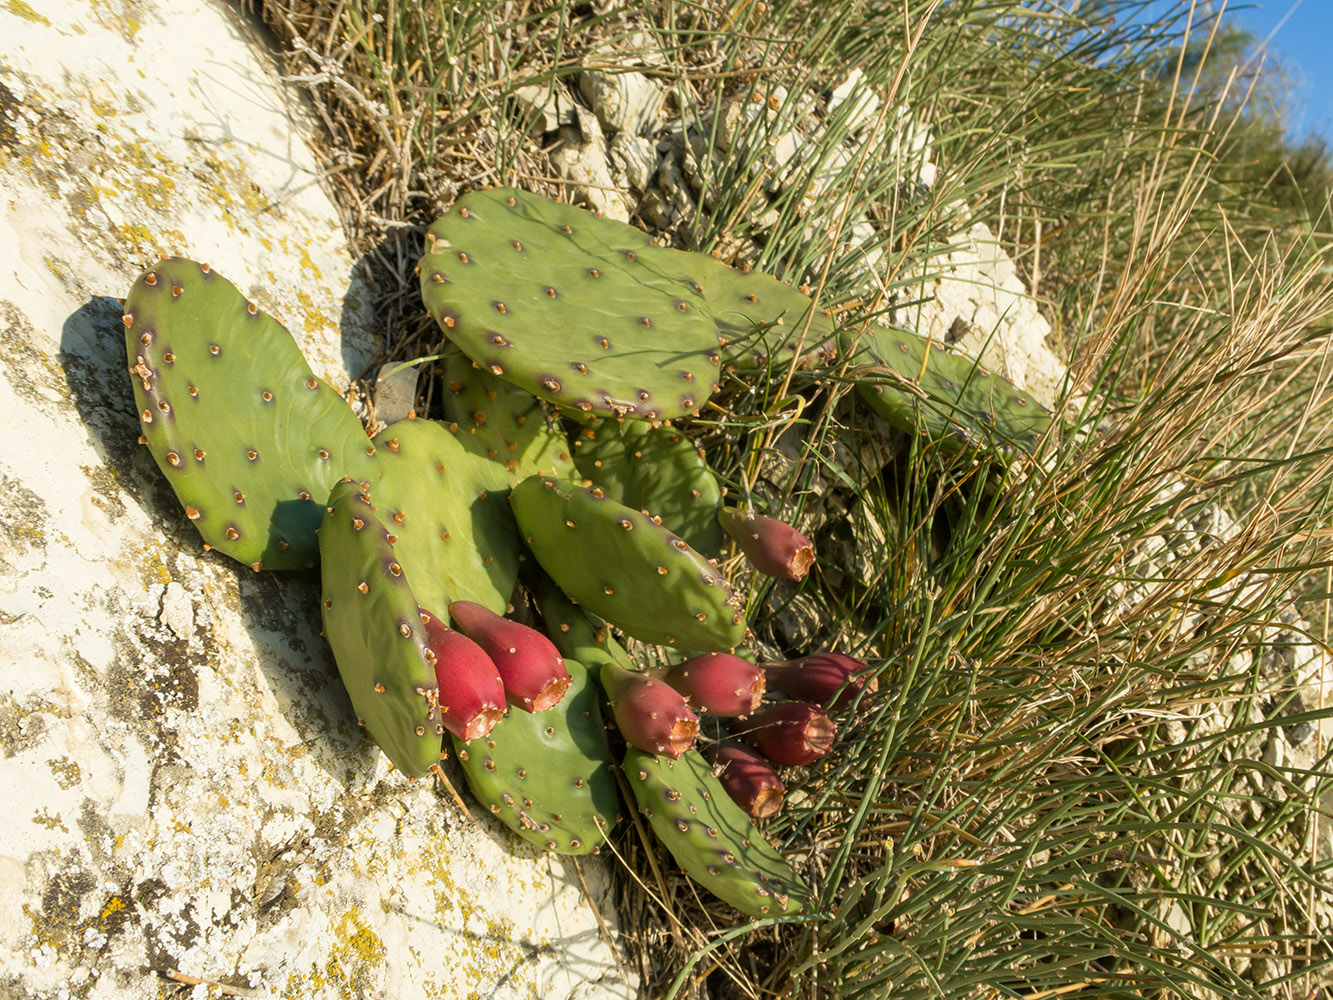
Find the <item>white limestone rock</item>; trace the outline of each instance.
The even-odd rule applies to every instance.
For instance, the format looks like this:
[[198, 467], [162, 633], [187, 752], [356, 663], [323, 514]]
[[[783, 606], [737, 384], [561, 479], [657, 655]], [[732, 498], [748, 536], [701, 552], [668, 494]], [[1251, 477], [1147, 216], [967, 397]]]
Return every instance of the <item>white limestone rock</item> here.
[[[266, 997], [629, 997], [588, 903], [562, 860], [541, 857], [489, 821], [473, 826], [429, 782], [407, 783], [360, 734], [319, 630], [317, 580], [310, 574], [257, 574], [203, 548], [138, 436], [116, 297], [163, 251], [207, 260], [287, 325], [318, 373], [344, 387], [377, 347], [335, 213], [318, 182], [318, 169], [247, 29], [229, 5], [198, 0], [150, 6], [125, 0], [49, 0], [0, 7], [6, 59], [0, 69], [0, 406], [0, 475], [8, 500], [0, 514], [0, 770], [10, 817], [0, 830], [0, 996], [138, 999], [166, 995], [169, 969]], [[604, 917], [615, 928], [605, 869], [594, 859], [582, 868]]]

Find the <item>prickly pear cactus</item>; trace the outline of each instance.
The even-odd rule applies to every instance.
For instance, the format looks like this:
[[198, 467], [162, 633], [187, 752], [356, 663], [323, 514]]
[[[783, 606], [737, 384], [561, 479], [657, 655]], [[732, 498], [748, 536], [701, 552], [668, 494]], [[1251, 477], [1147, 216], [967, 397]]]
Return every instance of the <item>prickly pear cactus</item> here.
[[126, 299], [124, 318], [128, 359], [144, 440], [206, 544], [258, 570], [311, 567], [318, 555], [317, 530], [330, 489], [345, 475], [361, 481], [373, 475], [373, 449], [351, 409], [331, 386], [314, 376], [290, 333], [208, 266], [178, 257], [161, 261], [137, 280]]
[[639, 808], [677, 862], [691, 878], [742, 912], [757, 917], [805, 912], [812, 904], [811, 893], [780, 853], [767, 842], [742, 809], [733, 802], [698, 751], [689, 751], [679, 761], [629, 748], [624, 761], [625, 776]]
[[511, 483], [503, 465], [469, 450], [440, 423], [422, 419], [408, 419], [386, 427], [375, 438], [379, 460], [378, 476], [370, 484], [381, 517], [400, 538], [399, 560], [408, 567], [421, 605], [443, 615], [451, 600], [471, 600], [502, 614], [513, 590], [517, 576], [521, 543], [506, 498]]
[[582, 428], [574, 441], [574, 460], [580, 473], [609, 497], [636, 510], [646, 510], [659, 517], [692, 548], [703, 553], [718, 553], [723, 539], [716, 515], [721, 503], [721, 488], [699, 449], [684, 434], [669, 425], [655, 426], [646, 421], [627, 419], [601, 419]]
[[829, 359], [836, 353], [836, 325], [828, 309], [814, 309], [812, 299], [802, 291], [767, 274], [737, 270], [711, 258], [702, 280], [706, 287], [718, 289], [709, 298], [709, 305], [718, 331], [724, 366], [776, 369], [795, 361], [798, 365], [818, 358]]
[[358, 483], [346, 480], [332, 489], [319, 531], [322, 586], [322, 613], [325, 632], [355, 711], [374, 741], [397, 768], [412, 778], [426, 773], [439, 760], [444, 728], [439, 716], [437, 680], [429, 656], [429, 639], [420, 615], [420, 608], [397, 550], [402, 540], [377, 518], [369, 496]]
[[531, 475], [542, 474], [570, 480], [578, 479], [565, 435], [547, 416], [540, 402], [529, 392], [481, 368], [455, 347], [448, 345], [444, 353], [442, 403], [447, 427], [469, 452], [489, 459], [505, 468], [511, 486]]
[[564, 699], [553, 708], [537, 714], [511, 710], [486, 737], [467, 744], [451, 737], [473, 795], [515, 833], [541, 847], [564, 854], [595, 853], [618, 818], [618, 794], [609, 763], [610, 750], [594, 684], [587, 669], [573, 659], [564, 660], [572, 681]]
[[449, 339], [486, 369], [550, 401], [591, 413], [663, 419], [693, 413], [715, 390], [719, 359], [717, 330], [705, 306], [705, 291], [678, 252], [653, 246], [645, 232], [519, 190], [500, 188], [468, 194], [430, 228], [420, 271], [423, 300]]
[[1002, 451], [1031, 450], [1051, 425], [1052, 415], [1005, 377], [989, 372], [973, 360], [904, 330], [871, 327], [859, 334], [859, 341], [844, 333], [842, 346], [857, 364], [870, 364], [890, 370], [925, 396], [895, 382], [893, 374], [858, 382], [858, 389], [870, 406], [889, 423], [906, 431], [923, 432], [955, 451], [988, 445]]
[[531, 477], [513, 489], [509, 499], [522, 535], [538, 562], [563, 592], [587, 610], [642, 641], [706, 651], [730, 649], [740, 643], [747, 629], [741, 603], [724, 578], [710, 563], [654, 519], [604, 496], [600, 490], [583, 488], [546, 477]]

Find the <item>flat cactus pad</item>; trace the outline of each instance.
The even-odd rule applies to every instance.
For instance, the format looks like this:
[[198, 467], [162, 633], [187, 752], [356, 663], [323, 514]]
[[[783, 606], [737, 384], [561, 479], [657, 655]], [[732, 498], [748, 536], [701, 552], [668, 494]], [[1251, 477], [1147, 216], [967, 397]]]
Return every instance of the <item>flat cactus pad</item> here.
[[610, 751], [595, 684], [586, 668], [573, 659], [564, 660], [571, 679], [565, 697], [552, 709], [531, 713], [511, 709], [487, 737], [465, 744], [451, 736], [473, 795], [512, 831], [537, 846], [564, 854], [584, 854], [596, 851], [617, 819], [618, 794], [609, 763]]
[[439, 761], [444, 729], [439, 714], [437, 682], [426, 627], [422, 621], [419, 603], [396, 551], [399, 539], [377, 516], [369, 497], [360, 484], [346, 480], [332, 489], [319, 531], [321, 562], [323, 625], [341, 676], [360, 722], [394, 765], [410, 777], [421, 776]]
[[890, 370], [882, 377], [858, 381], [858, 389], [872, 408], [889, 423], [905, 431], [920, 431], [954, 450], [990, 446], [1002, 451], [1031, 450], [1050, 427], [1053, 418], [1047, 410], [1003, 376], [988, 371], [972, 359], [908, 331], [886, 328], [869, 328], [854, 345], [850, 336], [844, 334], [844, 346], [858, 363], [873, 365]]
[[587, 610], [642, 641], [707, 651], [729, 649], [739, 644], [745, 635], [746, 623], [740, 598], [734, 594], [725, 577], [707, 560], [652, 517], [610, 499], [599, 491], [536, 475], [515, 486], [509, 498], [522, 535], [538, 562], [563, 592]]
[[136, 281], [126, 300], [124, 318], [128, 359], [144, 440], [206, 544], [257, 570], [311, 567], [318, 556], [317, 530], [329, 491], [345, 474], [361, 481], [371, 475], [373, 449], [351, 409], [332, 387], [315, 377], [289, 332], [209, 267], [180, 257], [161, 261]]
[[757, 917], [805, 912], [812, 903], [810, 891], [779, 852], [770, 845], [741, 808], [734, 803], [698, 751], [688, 751], [678, 760], [629, 748], [624, 761], [625, 776], [639, 808], [677, 862], [692, 879], [742, 912]]

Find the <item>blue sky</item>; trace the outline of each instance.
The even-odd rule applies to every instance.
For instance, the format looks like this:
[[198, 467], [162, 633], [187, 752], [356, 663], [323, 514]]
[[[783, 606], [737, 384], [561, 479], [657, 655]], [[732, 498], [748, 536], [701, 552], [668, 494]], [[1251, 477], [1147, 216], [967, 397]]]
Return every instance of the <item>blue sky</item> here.
[[1228, 4], [1228, 12], [1235, 21], [1262, 39], [1267, 38], [1270, 51], [1286, 71], [1293, 86], [1291, 97], [1291, 132], [1294, 139], [1312, 133], [1322, 136], [1329, 147], [1333, 150], [1333, 0], [1267, 0], [1261, 4], [1246, 5]]
[[1333, 0], [1232, 0], [1227, 3], [1224, 16], [1248, 30], [1261, 40], [1267, 39], [1270, 56], [1280, 64], [1290, 84], [1290, 137], [1297, 140], [1313, 134], [1321, 137], [1333, 151]]

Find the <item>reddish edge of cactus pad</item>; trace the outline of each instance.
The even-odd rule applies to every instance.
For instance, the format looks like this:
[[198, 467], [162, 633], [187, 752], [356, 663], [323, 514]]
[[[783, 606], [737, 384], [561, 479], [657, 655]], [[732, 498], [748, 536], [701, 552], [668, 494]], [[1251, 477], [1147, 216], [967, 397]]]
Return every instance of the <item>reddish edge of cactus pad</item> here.
[[[866, 676], [871, 669], [865, 662], [845, 654], [823, 651], [797, 659], [762, 665], [769, 687], [792, 698], [826, 705], [837, 695], [831, 707], [837, 709], [850, 703], [867, 683]], [[877, 690], [877, 683], [872, 676], [869, 680], [869, 691]]]
[[428, 659], [432, 659], [437, 680], [442, 723], [450, 733], [465, 742], [487, 735], [504, 714], [506, 701], [504, 685], [495, 664], [481, 647], [461, 633], [450, 628], [438, 617], [422, 609], [420, 616], [427, 633]]
[[545, 635], [527, 626], [508, 620], [477, 603], [466, 601], [452, 601], [449, 606], [449, 613], [459, 631], [477, 643], [493, 661], [498, 670], [510, 702], [527, 712], [539, 712], [553, 707], [561, 701], [570, 683], [570, 676], [557, 649]]
[[734, 539], [745, 556], [758, 571], [766, 575], [798, 581], [804, 578], [815, 560], [813, 543], [790, 525], [767, 516], [749, 513], [736, 508], [723, 508], [718, 515], [720, 525]]
[[712, 652], [691, 658], [674, 665], [662, 674], [662, 679], [681, 694], [693, 708], [726, 717], [747, 716], [759, 708], [765, 689], [764, 670], [741, 657], [728, 653]]
[[678, 760], [694, 745], [698, 732], [698, 717], [687, 705], [682, 695], [662, 681], [647, 674], [628, 670], [609, 660], [601, 667], [601, 681], [608, 698], [617, 726], [627, 743], [645, 752], [662, 754]]
[[786, 766], [797, 766], [811, 763], [823, 756], [831, 749], [836, 735], [836, 726], [827, 714], [816, 705], [802, 702], [784, 702], [762, 711], [740, 726], [733, 724], [733, 731], [774, 763]]
[[785, 786], [773, 766], [753, 749], [741, 743], [729, 740], [704, 746], [702, 751], [718, 779], [729, 795], [752, 819], [765, 819], [779, 812], [785, 796]]

